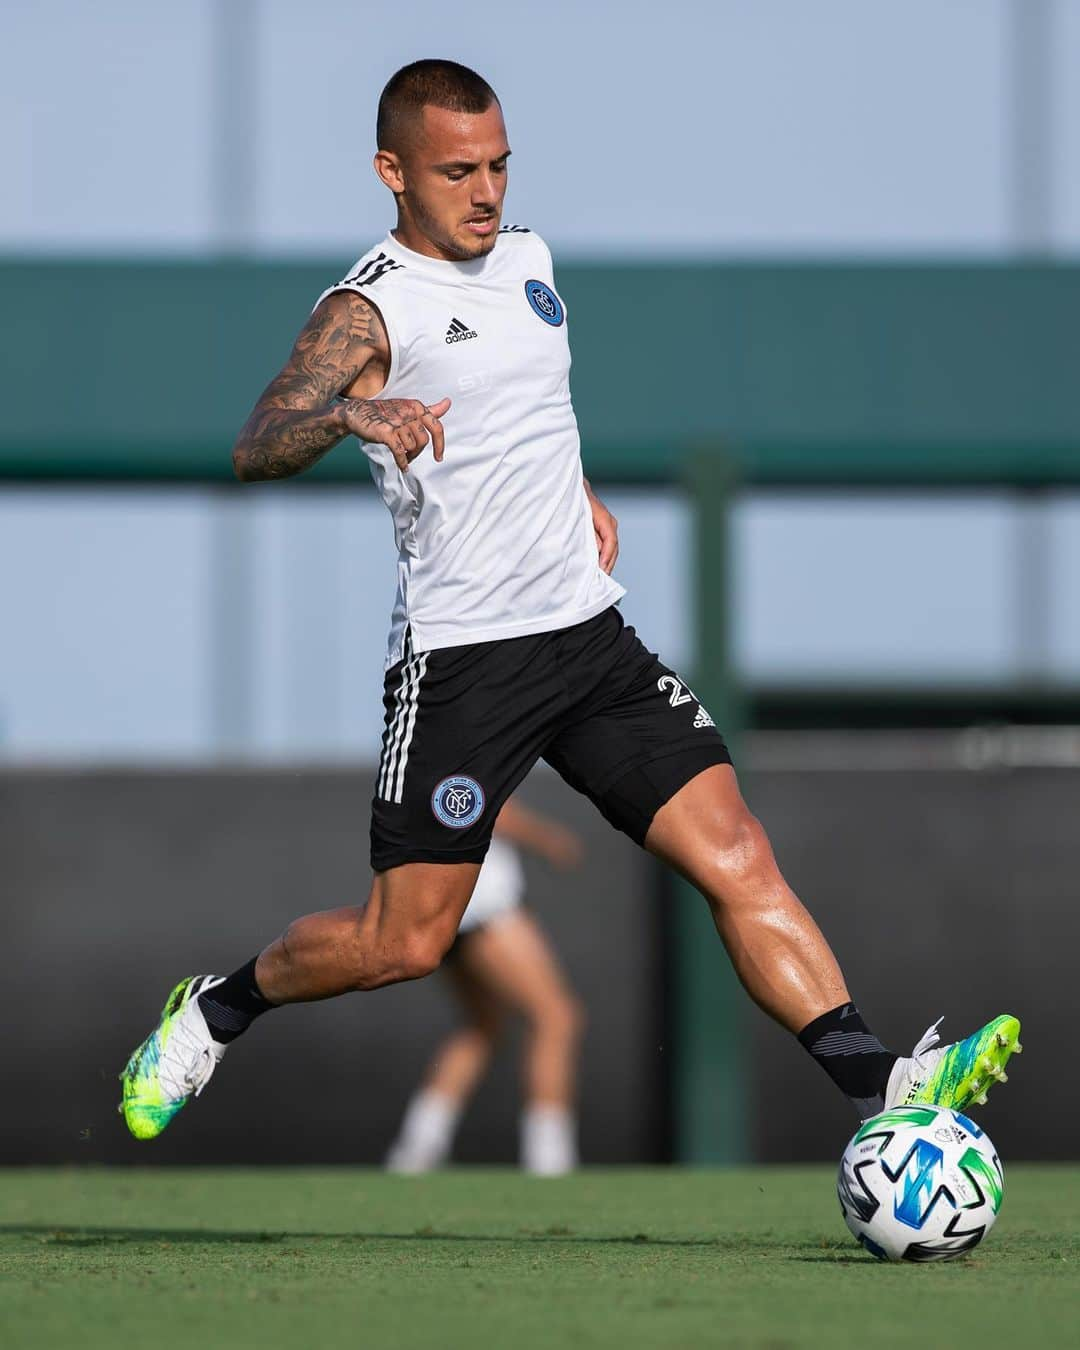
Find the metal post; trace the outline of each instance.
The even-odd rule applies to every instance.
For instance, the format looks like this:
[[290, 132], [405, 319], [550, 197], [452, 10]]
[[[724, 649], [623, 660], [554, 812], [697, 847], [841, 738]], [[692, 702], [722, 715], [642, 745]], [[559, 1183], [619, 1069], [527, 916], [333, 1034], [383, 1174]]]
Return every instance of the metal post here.
[[215, 249], [225, 255], [250, 253], [253, 245], [256, 214], [255, 148], [257, 127], [255, 49], [257, 0], [217, 0], [213, 13], [212, 90], [213, 110], [211, 143], [208, 148], [212, 183], [212, 224]]
[[1019, 254], [1042, 255], [1053, 251], [1054, 200], [1053, 127], [1054, 115], [1053, 0], [1012, 0], [1009, 28], [1010, 107], [1009, 111], [1010, 149], [1009, 184], [1013, 246]]
[[[210, 503], [210, 641], [210, 714], [213, 749], [220, 757], [231, 758], [249, 753], [255, 740], [254, 691], [255, 525], [252, 500], [227, 489], [212, 492]], [[213, 12], [211, 141], [207, 151], [210, 167], [213, 248], [222, 256], [249, 255], [254, 245], [256, 108], [255, 45], [257, 0], [217, 0]], [[228, 457], [229, 445], [222, 445], [222, 457]]]
[[1015, 663], [1013, 677], [1023, 686], [1045, 684], [1048, 679], [1053, 643], [1053, 623], [1051, 601], [1053, 578], [1052, 542], [1049, 533], [1049, 494], [1043, 489], [1029, 489], [1017, 493], [1014, 499], [1015, 526], [1013, 559], [1013, 629], [1015, 637]]
[[[735, 1164], [748, 1160], [749, 1116], [743, 1025], [747, 998], [729, 964], [703, 899], [687, 882], [677, 883], [672, 920], [675, 987], [672, 1000], [675, 1043], [674, 1090], [674, 1144], [677, 1161], [699, 1164]], [[729, 464], [720, 454], [703, 455], [692, 463], [689, 482], [694, 507], [698, 652], [694, 688], [736, 754], [745, 711], [733, 669], [730, 623], [732, 584], [731, 549], [731, 506], [735, 479]]]
[[253, 746], [256, 731], [253, 687], [255, 628], [253, 602], [256, 591], [254, 571], [256, 521], [252, 501], [231, 489], [218, 489], [209, 494], [210, 523], [209, 549], [210, 695], [210, 730], [213, 753], [224, 759], [243, 757]]

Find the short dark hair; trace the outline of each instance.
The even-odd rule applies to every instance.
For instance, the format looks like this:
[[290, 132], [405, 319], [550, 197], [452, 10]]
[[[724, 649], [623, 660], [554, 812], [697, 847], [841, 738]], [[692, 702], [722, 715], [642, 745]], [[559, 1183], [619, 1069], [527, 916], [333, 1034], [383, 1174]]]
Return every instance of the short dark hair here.
[[378, 105], [376, 133], [378, 149], [396, 151], [400, 149], [406, 127], [428, 105], [458, 112], [476, 114], [485, 112], [498, 99], [492, 87], [476, 72], [453, 61], [436, 59], [422, 59], [400, 68], [390, 79], [383, 90]]

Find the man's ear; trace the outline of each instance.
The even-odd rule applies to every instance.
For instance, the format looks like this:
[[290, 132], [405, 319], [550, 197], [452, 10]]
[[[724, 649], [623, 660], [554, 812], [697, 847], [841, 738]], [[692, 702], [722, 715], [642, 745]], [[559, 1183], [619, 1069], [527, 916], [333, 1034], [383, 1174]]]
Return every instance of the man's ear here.
[[400, 160], [395, 152], [383, 150], [378, 150], [372, 162], [376, 173], [382, 182], [396, 195], [404, 191], [405, 183], [404, 176]]

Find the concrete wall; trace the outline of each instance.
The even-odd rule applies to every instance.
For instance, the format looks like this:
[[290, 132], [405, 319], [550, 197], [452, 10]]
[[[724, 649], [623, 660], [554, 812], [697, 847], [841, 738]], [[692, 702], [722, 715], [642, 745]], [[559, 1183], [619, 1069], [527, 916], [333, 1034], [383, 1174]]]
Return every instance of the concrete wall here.
[[[31, 1161], [377, 1161], [438, 1033], [453, 1014], [440, 980], [270, 1014], [238, 1045], [210, 1089], [153, 1148], [130, 1142], [115, 1114], [116, 1071], [150, 1025], [171, 984], [188, 972], [233, 969], [297, 913], [350, 900], [365, 888], [368, 774], [341, 771], [184, 773], [11, 771], [0, 775], [0, 937], [7, 960], [3, 994], [7, 1112], [0, 1114], [0, 1163]], [[769, 828], [782, 865], [833, 941], [861, 1008], [886, 1042], [905, 1051], [942, 1012], [946, 1036], [960, 1036], [1001, 1010], [1024, 1018], [1026, 1049], [1008, 1089], [997, 1089], [983, 1118], [1006, 1159], [1076, 1157], [1076, 1088], [1061, 1065], [1075, 999], [1075, 953], [1080, 934], [1074, 883], [1080, 868], [1080, 774], [1058, 769], [878, 771], [814, 769], [747, 771], [747, 797]], [[649, 862], [550, 775], [535, 775], [526, 792], [584, 830], [591, 852], [583, 873], [565, 881], [534, 870], [532, 895], [591, 1011], [583, 1074], [583, 1151], [588, 1162], [651, 1161], [664, 1156], [668, 1063], [661, 974], [664, 955], [656, 874]], [[746, 1002], [739, 1025], [716, 1031], [750, 1038], [752, 1139], [761, 1160], [835, 1158], [852, 1125], [849, 1112], [798, 1046]], [[467, 1121], [458, 1156], [469, 1161], [513, 1159], [516, 1067], [508, 1050]]]
[[[369, 774], [346, 772], [228, 773], [58, 772], [0, 773], [0, 941], [8, 959], [4, 990], [6, 1110], [0, 1114], [0, 1162], [377, 1162], [385, 1151], [404, 1104], [438, 1038], [455, 1020], [446, 988], [440, 979], [268, 1014], [232, 1052], [209, 1091], [153, 1147], [132, 1142], [115, 1112], [118, 1072], [135, 1043], [150, 1029], [171, 986], [188, 973], [233, 970], [299, 914], [351, 902], [366, 893]], [[589, 1160], [626, 1162], [657, 1157], [662, 1147], [659, 1028], [659, 960], [654, 877], [637, 862], [636, 850], [550, 774], [532, 782], [528, 796], [566, 818], [573, 811], [590, 847], [586, 868], [568, 879], [530, 866], [531, 895], [591, 1013], [583, 1075], [583, 1150]], [[515, 1155], [518, 1066], [509, 1044], [462, 1130], [461, 1159], [511, 1161]]]
[[[1025, 1052], [1010, 1071], [1013, 1082], [992, 1092], [986, 1110], [978, 1113], [1006, 1160], [1077, 1157], [1079, 1148], [1074, 1121], [1080, 1093], [1062, 1062], [1076, 1005], [1075, 967], [1080, 928], [1075, 882], [1080, 870], [1080, 774], [1074, 769], [880, 771], [875, 769], [818, 771], [810, 760], [800, 771], [760, 771], [746, 776], [747, 798], [771, 831], [781, 866], [827, 933], [847, 974], [853, 996], [878, 1034], [891, 1047], [907, 1054], [928, 1025], [942, 1014], [944, 1039], [956, 1039], [1002, 1011], [1022, 1018]], [[753, 1133], [762, 1158], [832, 1158], [851, 1123], [843, 1103], [819, 1087], [816, 1070], [801, 1050], [753, 1008], [746, 1013], [757, 1069], [753, 1083]]]

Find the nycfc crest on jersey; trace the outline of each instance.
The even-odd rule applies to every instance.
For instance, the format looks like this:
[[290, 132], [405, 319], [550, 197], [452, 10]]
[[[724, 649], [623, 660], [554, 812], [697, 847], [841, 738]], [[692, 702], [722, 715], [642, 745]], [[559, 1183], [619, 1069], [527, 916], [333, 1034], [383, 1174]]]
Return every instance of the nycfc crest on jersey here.
[[582, 472], [579, 438], [569, 390], [570, 355], [564, 303], [556, 290], [548, 248], [536, 234], [521, 226], [503, 226], [490, 254], [463, 263], [434, 259], [407, 249], [390, 234], [358, 262], [343, 280], [323, 293], [352, 290], [378, 309], [388, 335], [391, 357], [389, 381], [377, 397], [418, 399], [428, 405], [448, 396], [453, 404], [444, 418], [445, 458], [437, 464], [428, 448], [402, 474], [386, 447], [365, 443], [373, 478], [392, 515], [398, 551], [398, 585], [386, 665], [400, 661], [406, 625], [416, 652], [511, 638], [569, 627], [593, 617], [620, 599], [624, 590], [601, 571]]
[[535, 313], [545, 322], [556, 327], [563, 323], [565, 312], [562, 303], [552, 289], [540, 281], [532, 279], [526, 282], [525, 289], [526, 296]]

